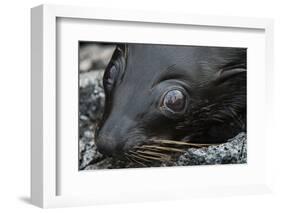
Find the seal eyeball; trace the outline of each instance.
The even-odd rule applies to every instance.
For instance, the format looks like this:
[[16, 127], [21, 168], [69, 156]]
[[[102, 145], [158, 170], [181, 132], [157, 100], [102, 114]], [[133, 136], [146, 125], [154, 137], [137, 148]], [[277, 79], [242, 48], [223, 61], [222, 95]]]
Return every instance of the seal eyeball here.
[[137, 44], [118, 44], [106, 69], [103, 79], [106, 100], [103, 117], [95, 133], [95, 139], [98, 150], [104, 155], [130, 159], [145, 165], [157, 161], [161, 162], [172, 160], [178, 153], [182, 153], [187, 147], [199, 147], [222, 143], [233, 137], [241, 131], [246, 131], [246, 48], [240, 48], [180, 46]]
[[170, 113], [170, 117], [178, 115], [183, 114], [186, 108], [187, 100], [187, 96], [181, 90], [177, 89], [172, 89], [174, 90], [168, 90], [170, 91], [166, 92], [162, 98], [160, 108], [163, 113], [168, 117]]

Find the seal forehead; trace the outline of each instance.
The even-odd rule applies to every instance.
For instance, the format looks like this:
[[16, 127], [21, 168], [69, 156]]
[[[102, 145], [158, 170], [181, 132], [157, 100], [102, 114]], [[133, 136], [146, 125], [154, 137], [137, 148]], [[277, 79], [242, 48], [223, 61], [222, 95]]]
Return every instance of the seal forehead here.
[[[212, 56], [212, 65], [216, 64], [213, 59], [219, 54], [219, 50], [210, 48], [202, 47], [175, 46], [163, 45], [154, 45], [132, 44], [128, 46], [128, 51], [127, 66], [125, 72], [125, 81], [127, 85], [133, 84], [134, 88], [139, 83], [143, 83], [142, 90], [146, 85], [149, 89], [156, 84], [164, 80], [177, 78], [188, 81], [194, 81], [205, 77], [209, 77], [216, 69], [210, 68], [209, 62]], [[222, 64], [226, 62], [217, 61], [217, 64]], [[210, 57], [210, 51], [212, 52]]]
[[[134, 82], [134, 85], [139, 82], [145, 82], [145, 84], [149, 89], [155, 81], [159, 79], [168, 74], [175, 74], [185, 72], [185, 76], [189, 76], [188, 70], [193, 71], [196, 64], [194, 61], [194, 53], [191, 49], [184, 47], [176, 47], [164, 45], [128, 45], [128, 61], [125, 75], [126, 79], [126, 83]], [[189, 69], [188, 67], [193, 67], [193, 69]]]

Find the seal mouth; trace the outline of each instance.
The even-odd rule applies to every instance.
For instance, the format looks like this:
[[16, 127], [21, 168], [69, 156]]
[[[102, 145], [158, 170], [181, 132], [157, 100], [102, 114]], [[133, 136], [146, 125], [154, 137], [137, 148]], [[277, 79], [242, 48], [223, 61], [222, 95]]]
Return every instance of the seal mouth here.
[[165, 139], [149, 139], [145, 144], [141, 145], [137, 145], [135, 146], [131, 149], [124, 153], [125, 158], [130, 161], [139, 165], [146, 167], [156, 163], [164, 163], [169, 164], [173, 162], [179, 155], [185, 153], [188, 148], [198, 148], [207, 147], [212, 145], [216, 145], [217, 144], [212, 144], [194, 143], [187, 141], [163, 140]]

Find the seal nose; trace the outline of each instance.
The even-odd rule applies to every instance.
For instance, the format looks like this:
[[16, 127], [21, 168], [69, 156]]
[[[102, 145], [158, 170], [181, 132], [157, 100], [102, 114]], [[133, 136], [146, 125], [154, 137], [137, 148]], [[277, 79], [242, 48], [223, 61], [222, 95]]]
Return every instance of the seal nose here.
[[104, 155], [109, 156], [111, 156], [115, 154], [116, 150], [116, 142], [115, 144], [114, 139], [104, 136], [100, 135], [96, 138], [96, 144], [98, 151]]
[[126, 144], [128, 140], [128, 136], [133, 123], [131, 120], [126, 117], [116, 116], [112, 116], [106, 120], [100, 127], [96, 132], [96, 138], [95, 138], [98, 151], [105, 155], [110, 156], [114, 156], [121, 155], [124, 151], [125, 144]]

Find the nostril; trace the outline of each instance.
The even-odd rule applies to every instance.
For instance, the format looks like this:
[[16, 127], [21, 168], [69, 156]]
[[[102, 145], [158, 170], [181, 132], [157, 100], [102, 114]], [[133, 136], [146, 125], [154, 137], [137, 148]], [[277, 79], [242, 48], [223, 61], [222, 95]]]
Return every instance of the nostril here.
[[114, 145], [113, 140], [106, 137], [101, 137], [99, 136], [96, 140], [96, 144], [98, 151], [104, 155], [108, 156], [112, 156], [114, 154], [115, 150], [115, 143]]

